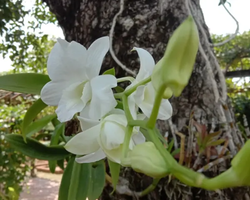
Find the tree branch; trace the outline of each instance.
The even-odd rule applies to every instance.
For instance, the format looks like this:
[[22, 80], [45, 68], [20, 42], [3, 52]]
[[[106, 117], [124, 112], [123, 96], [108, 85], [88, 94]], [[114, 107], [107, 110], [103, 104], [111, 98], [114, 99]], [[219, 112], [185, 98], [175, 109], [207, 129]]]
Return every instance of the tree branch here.
[[226, 72], [225, 77], [228, 78], [243, 77], [250, 77], [250, 70], [239, 70], [235, 71], [232, 71]]

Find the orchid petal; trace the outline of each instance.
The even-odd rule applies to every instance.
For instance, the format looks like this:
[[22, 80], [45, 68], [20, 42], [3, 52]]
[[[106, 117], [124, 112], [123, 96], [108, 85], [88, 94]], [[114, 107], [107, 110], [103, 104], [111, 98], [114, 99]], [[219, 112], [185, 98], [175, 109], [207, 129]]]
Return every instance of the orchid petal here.
[[108, 51], [109, 49], [109, 37], [106, 36], [98, 39], [94, 41], [88, 49], [87, 54], [87, 72], [89, 79], [91, 79], [99, 75], [99, 74], [104, 57]]
[[64, 40], [60, 39], [58, 39], [57, 43], [56, 43], [48, 57], [47, 68], [49, 76], [51, 80], [58, 81], [70, 81], [71, 83], [75, 83], [75, 82], [87, 80], [85, 69], [82, 65], [86, 62], [87, 52], [85, 48], [85, 47], [78, 43], [74, 42], [69, 43]]
[[84, 107], [86, 106], [89, 101], [90, 101], [92, 96], [91, 87], [89, 82], [86, 82], [84, 85], [82, 94], [81, 99], [84, 105]]
[[48, 105], [53, 106], [59, 105], [58, 104], [62, 95], [63, 91], [68, 85], [68, 83], [66, 82], [58, 82], [50, 81], [42, 88], [41, 93], [41, 97], [42, 101]]
[[64, 146], [66, 150], [74, 154], [79, 155], [83, 155], [93, 153], [97, 151], [100, 147], [98, 143], [98, 139], [100, 132], [101, 125], [97, 125], [87, 130], [77, 134], [72, 139], [68, 141], [66, 145]]
[[138, 74], [136, 78], [137, 81], [140, 81], [151, 76], [152, 73], [155, 65], [155, 62], [153, 58], [149, 52], [141, 48], [137, 48], [135, 47], [132, 49], [136, 50], [140, 59], [140, 68]]
[[80, 122], [81, 130], [84, 131], [89, 129], [93, 127], [94, 126], [98, 125], [100, 122], [99, 120], [93, 120], [79, 116], [78, 118]]
[[117, 148], [109, 150], [110, 149], [106, 149], [102, 142], [100, 138], [98, 138], [98, 142], [100, 145], [102, 149], [108, 158], [110, 160], [116, 163], [120, 163], [119, 164], [121, 163], [122, 153], [122, 145], [121, 145]]
[[125, 131], [126, 131], [124, 126], [118, 124], [118, 123], [106, 121], [106, 122], [102, 124], [101, 134], [100, 135], [101, 143], [105, 150], [106, 149], [111, 150], [117, 148], [123, 143], [125, 135]]
[[145, 142], [145, 138], [143, 134], [140, 132], [137, 133], [132, 135], [132, 139], [135, 145], [141, 144]]
[[70, 86], [63, 91], [63, 94], [59, 102], [58, 107], [56, 110], [56, 111], [58, 118], [59, 121], [64, 122], [69, 120], [73, 117], [75, 113], [79, 112], [84, 108], [84, 104], [81, 99], [82, 92], [83, 88], [83, 84], [79, 83], [75, 83]]
[[135, 95], [134, 93], [134, 98], [136, 103], [145, 115], [149, 118], [151, 114], [154, 102], [154, 98], [155, 94], [154, 89], [150, 83], [146, 85], [148, 86], [139, 86], [137, 89]]
[[[90, 102], [88, 102], [85, 106], [83, 110], [80, 112], [80, 116], [84, 118], [90, 118], [89, 115], [90, 106]], [[96, 118], [95, 120], [97, 120]]]
[[99, 149], [95, 152], [81, 157], [77, 157], [75, 160], [77, 161], [75, 162], [82, 163], [91, 163], [104, 159], [106, 156], [102, 149], [101, 148]]
[[[116, 123], [117, 124], [121, 125], [125, 127], [127, 126], [127, 120], [124, 114], [124, 113], [122, 114], [111, 114], [106, 117], [105, 117], [104, 121], [105, 123], [109, 121], [112, 122]], [[119, 109], [114, 109], [117, 110]]]
[[117, 104], [116, 100], [115, 99], [111, 88], [115, 87], [117, 86], [117, 82], [115, 77], [111, 75], [102, 75], [94, 78], [90, 81], [92, 92], [92, 98], [90, 104], [89, 113], [89, 117], [92, 119], [99, 119], [101, 118], [114, 108]]
[[136, 119], [137, 112], [138, 108], [137, 109], [136, 103], [134, 99], [134, 93], [132, 93], [128, 98], [128, 106], [130, 111], [133, 118], [134, 119]]
[[157, 118], [162, 120], [166, 120], [170, 118], [172, 115], [172, 111], [173, 113], [172, 107], [170, 103], [167, 99], [162, 99], [162, 100], [159, 110], [158, 116]]

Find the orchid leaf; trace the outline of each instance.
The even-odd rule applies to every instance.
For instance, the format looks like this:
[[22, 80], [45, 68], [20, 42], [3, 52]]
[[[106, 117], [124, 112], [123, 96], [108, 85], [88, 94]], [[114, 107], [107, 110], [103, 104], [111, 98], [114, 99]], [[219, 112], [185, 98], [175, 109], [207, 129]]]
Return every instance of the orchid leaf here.
[[71, 176], [75, 160], [75, 157], [71, 157], [64, 171], [61, 182], [59, 190], [58, 200], [68, 200], [69, 185], [71, 181]]
[[48, 115], [42, 118], [37, 120], [29, 125], [25, 130], [23, 133], [23, 137], [29, 136], [29, 137], [38, 132], [39, 131], [49, 123], [52, 119], [56, 117], [56, 114], [51, 114], [53, 115]]
[[22, 125], [22, 133], [24, 138], [25, 138], [27, 134], [25, 133], [27, 132], [25, 132], [27, 128], [33, 121], [36, 117], [43, 109], [47, 107], [47, 105], [40, 99], [38, 99], [28, 110], [25, 115]]
[[71, 154], [65, 150], [63, 146], [46, 146], [35, 140], [30, 138], [26, 138], [26, 142], [24, 141], [22, 136], [20, 135], [14, 134], [10, 134], [5, 136], [6, 141], [10, 143], [11, 147], [27, 156], [34, 158], [36, 158], [42, 160], [58, 160], [63, 159], [68, 156]]
[[0, 76], [0, 89], [1, 89], [9, 91], [24, 93], [41, 95], [40, 94], [40, 92], [43, 87], [46, 83], [50, 81], [49, 75], [30, 73], [21, 73], [19, 74], [11, 74]]
[[120, 167], [121, 167], [118, 163], [112, 162], [112, 161], [108, 159], [108, 162], [110, 170], [112, 181], [113, 189], [114, 187], [113, 192], [114, 192], [116, 188], [117, 183], [118, 183], [120, 171]]
[[[50, 146], [57, 145], [59, 142], [59, 137], [63, 134], [64, 134], [65, 125], [63, 124], [58, 124], [55, 128], [54, 133], [52, 135], [50, 143]], [[49, 168], [52, 173], [55, 173], [55, 170], [57, 165], [57, 161], [53, 160], [54, 161], [49, 161]]]
[[114, 66], [113, 68], [106, 70], [103, 74], [103, 75], [107, 75], [107, 74], [115, 76], [115, 71]]

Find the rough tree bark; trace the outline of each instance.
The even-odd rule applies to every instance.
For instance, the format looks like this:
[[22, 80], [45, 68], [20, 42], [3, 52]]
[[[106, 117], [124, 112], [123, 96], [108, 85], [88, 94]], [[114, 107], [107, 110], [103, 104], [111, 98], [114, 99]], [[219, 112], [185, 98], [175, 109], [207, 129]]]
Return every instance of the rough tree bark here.
[[[172, 119], [167, 122], [158, 122], [163, 133], [168, 130], [170, 137], [176, 136], [178, 144], [179, 138], [174, 134], [177, 130], [186, 135], [186, 145], [190, 140], [193, 144], [194, 137], [186, 127], [190, 122], [190, 116], [193, 112], [193, 118], [200, 123], [205, 124], [211, 131], [220, 129], [223, 130], [222, 137], [227, 137], [229, 140], [229, 149], [232, 154], [236, 153], [243, 143], [237, 128], [233, 122], [234, 118], [231, 111], [227, 109], [227, 101], [226, 88], [223, 75], [219, 68], [218, 63], [212, 51], [210, 44], [211, 40], [209, 34], [198, 0], [190, 0], [189, 5], [183, 0], [125, 0], [123, 13], [118, 18], [114, 31], [113, 44], [114, 51], [118, 58], [131, 69], [138, 71], [137, 54], [130, 51], [134, 47], [139, 47], [147, 49], [153, 56], [157, 62], [162, 56], [169, 38], [177, 27], [188, 15], [191, 12], [194, 17], [198, 27], [200, 35], [200, 46], [194, 70], [188, 86], [185, 89], [182, 95], [178, 98], [172, 98], [171, 101], [174, 111]], [[74, 40], [88, 47], [94, 40], [102, 36], [108, 35], [115, 15], [120, 10], [120, 0], [43, 0], [49, 7], [51, 11], [55, 14], [59, 24], [62, 28], [67, 41]], [[176, 180], [163, 179], [155, 190], [141, 199], [244, 199], [249, 191], [247, 188], [228, 189], [223, 191], [211, 192], [195, 188], [191, 188], [181, 184]], [[150, 183], [151, 179], [139, 174], [134, 173], [132, 170], [125, 169], [122, 174], [125, 180], [129, 181], [129, 188], [133, 191], [141, 191]], [[100, 199], [136, 199], [136, 197], [114, 193], [110, 195], [111, 189], [108, 185]], [[105, 60], [103, 70], [108, 68], [115, 67], [117, 76], [124, 76], [125, 72], [117, 65], [109, 55]], [[208, 176], [214, 176], [229, 166], [229, 160], [217, 166], [213, 167], [205, 173]], [[200, 166], [205, 165], [204, 159], [201, 159]]]

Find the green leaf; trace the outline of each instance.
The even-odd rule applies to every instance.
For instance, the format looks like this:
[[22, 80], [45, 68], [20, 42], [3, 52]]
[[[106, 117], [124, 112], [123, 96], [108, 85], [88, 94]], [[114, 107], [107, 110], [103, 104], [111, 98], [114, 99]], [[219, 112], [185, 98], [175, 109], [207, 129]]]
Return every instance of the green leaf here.
[[64, 169], [64, 159], [60, 159], [62, 160], [57, 160], [57, 164], [63, 171]]
[[31, 73], [24, 73], [22, 74], [12, 74], [1, 76], [0, 77], [0, 89], [1, 89], [9, 91], [24, 93], [41, 95], [40, 94], [40, 92], [43, 87], [46, 83], [50, 81], [50, 77], [49, 79], [48, 75]]
[[172, 139], [168, 145], [167, 149], [169, 153], [170, 151], [170, 154], [172, 150], [174, 145], [174, 139]]
[[[54, 133], [52, 135], [50, 143], [50, 146], [57, 145], [59, 142], [60, 135], [64, 134], [65, 126], [65, 124], [61, 123], [62, 124], [58, 124], [55, 128]], [[57, 161], [53, 160], [54, 161], [49, 161], [49, 168], [52, 173], [55, 173], [55, 170], [57, 165]]]
[[90, 187], [91, 177], [91, 165], [93, 164], [88, 163], [80, 164], [76, 162], [74, 162], [69, 186], [68, 196], [68, 200], [81, 200], [86, 199], [88, 192], [88, 188]]
[[22, 125], [22, 131], [24, 132], [25, 130], [35, 118], [43, 109], [47, 107], [47, 105], [40, 99], [38, 99], [28, 110], [25, 115]]
[[107, 70], [102, 74], [105, 75], [111, 75], [115, 76], [115, 70], [116, 69], [112, 68]]
[[87, 196], [89, 200], [94, 200], [98, 199], [102, 192], [105, 185], [105, 164], [103, 160], [99, 162], [98, 161], [97, 165], [94, 164], [92, 165], [91, 174], [92, 175], [90, 181], [88, 190], [88, 194]]
[[55, 173], [55, 170], [57, 165], [57, 161], [55, 160], [50, 160], [49, 163], [49, 168], [51, 173]]
[[225, 139], [217, 139], [219, 140], [208, 142], [206, 145], [206, 147], [212, 146], [216, 146], [221, 144], [225, 142]]
[[27, 136], [31, 136], [39, 131], [49, 123], [52, 119], [56, 117], [56, 114], [51, 114], [53, 115], [48, 115], [42, 118], [37, 120], [31, 124], [26, 128], [25, 127], [25, 132], [22, 133], [24, 134], [22, 134], [24, 138]]
[[102, 161], [95, 163], [88, 163], [80, 164], [74, 161], [74, 158], [71, 158], [65, 170], [63, 175], [62, 180], [59, 191], [59, 200], [84, 200], [88, 197], [89, 200], [95, 200], [99, 197], [103, 190], [105, 183], [105, 165], [104, 161]]
[[114, 192], [116, 188], [116, 186], [118, 182], [120, 171], [120, 165], [118, 163], [112, 162], [112, 161], [108, 159], [108, 162], [110, 170], [112, 181], [113, 189], [114, 187], [113, 192]]
[[180, 148], [176, 149], [170, 154], [173, 156], [174, 156], [179, 153], [180, 153]]
[[120, 93], [124, 91], [124, 88], [120, 87], [121, 86], [117, 86], [113, 89], [118, 93]]
[[59, 141], [60, 136], [64, 134], [65, 128], [65, 124], [63, 123], [61, 123], [56, 126], [51, 138], [50, 146], [57, 145]]
[[59, 195], [58, 200], [68, 200], [69, 185], [71, 181], [71, 177], [73, 168], [75, 161], [75, 157], [72, 157], [69, 161], [65, 170], [64, 171], [61, 182], [59, 190]]
[[214, 139], [215, 138], [221, 134], [221, 133], [220, 129], [219, 131], [212, 133], [208, 134], [205, 139], [206, 141], [207, 142]]
[[22, 135], [10, 134], [5, 136], [6, 141], [10, 143], [11, 147], [27, 156], [34, 158], [36, 158], [42, 160], [58, 160], [63, 159], [68, 156], [71, 154], [65, 150], [63, 146], [52, 146], [50, 147], [46, 146], [35, 140], [30, 138], [26, 138], [26, 142], [24, 142]]

